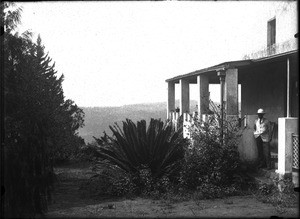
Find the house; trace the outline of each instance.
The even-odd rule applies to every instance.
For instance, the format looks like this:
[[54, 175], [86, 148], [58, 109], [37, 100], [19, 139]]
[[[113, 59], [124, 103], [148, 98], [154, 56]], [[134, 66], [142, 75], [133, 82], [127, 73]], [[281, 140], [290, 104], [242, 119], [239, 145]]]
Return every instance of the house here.
[[[267, 112], [266, 116], [274, 125], [276, 129], [272, 142], [275, 156], [278, 155], [278, 163], [277, 172], [282, 175], [288, 174], [292, 174], [293, 150], [293, 136], [297, 137], [298, 133], [299, 97], [298, 54], [297, 5], [297, 1], [288, 1], [281, 5], [281, 7], [270, 12], [269, 20], [263, 21], [265, 25], [265, 31], [261, 33], [261, 40], [265, 40], [265, 47], [257, 51], [245, 54], [241, 60], [226, 62], [206, 68], [171, 78], [166, 80], [168, 84], [168, 102], [167, 106], [168, 118], [170, 118], [175, 109], [175, 84], [179, 82], [180, 88], [180, 114], [184, 116], [184, 121], [188, 121], [190, 112], [189, 106], [190, 90], [189, 88], [190, 84], [197, 84], [198, 96], [198, 115], [202, 117], [208, 114], [209, 104], [209, 84], [220, 84], [221, 96], [220, 102], [224, 104], [227, 120], [235, 121], [239, 119], [243, 121], [241, 142], [239, 146], [239, 151], [242, 159], [246, 161], [253, 162], [257, 159], [257, 152], [255, 140], [253, 134], [253, 126], [256, 114], [258, 108], [262, 108]], [[239, 85], [241, 88], [241, 109], [239, 109], [238, 90]], [[298, 154], [294, 153], [295, 159], [298, 159]]]

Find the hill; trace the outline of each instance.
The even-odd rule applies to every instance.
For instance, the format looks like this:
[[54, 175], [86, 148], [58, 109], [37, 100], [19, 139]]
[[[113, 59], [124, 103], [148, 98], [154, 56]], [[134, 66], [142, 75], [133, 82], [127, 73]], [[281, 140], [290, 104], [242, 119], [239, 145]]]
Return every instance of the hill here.
[[102, 136], [104, 131], [111, 136], [111, 132], [108, 125], [112, 125], [115, 123], [122, 125], [122, 121], [126, 121], [126, 118], [130, 119], [135, 122], [140, 120], [145, 119], [147, 123], [153, 118], [165, 120], [167, 116], [166, 103], [153, 103], [151, 104], [142, 104], [126, 105], [119, 107], [81, 107], [85, 114], [85, 126], [79, 130], [79, 135], [84, 138], [86, 143], [94, 141], [93, 136], [98, 137]]
[[[111, 136], [111, 132], [108, 126], [116, 123], [122, 126], [122, 121], [126, 121], [126, 118], [130, 119], [135, 122], [144, 119], [148, 124], [151, 118], [166, 120], [167, 116], [167, 106], [166, 102], [157, 102], [159, 103], [136, 104], [130, 105], [126, 105], [119, 107], [79, 107], [84, 110], [85, 116], [85, 126], [79, 129], [79, 135], [84, 138], [86, 143], [89, 143], [93, 141], [93, 136], [98, 137], [102, 136], [104, 131]], [[191, 99], [191, 109], [195, 109], [197, 102]], [[176, 106], [180, 105], [178, 99], [176, 102]]]

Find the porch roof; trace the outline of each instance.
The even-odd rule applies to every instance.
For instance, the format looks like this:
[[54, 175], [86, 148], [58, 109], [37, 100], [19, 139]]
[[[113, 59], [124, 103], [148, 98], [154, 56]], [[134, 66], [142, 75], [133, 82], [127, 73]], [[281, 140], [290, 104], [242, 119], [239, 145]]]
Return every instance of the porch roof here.
[[256, 59], [243, 60], [231, 61], [226, 62], [206, 68], [188, 73], [187, 74], [179, 75], [175, 77], [167, 79], [166, 82], [170, 82], [179, 83], [180, 78], [181, 79], [187, 79], [192, 82], [193, 81], [194, 82], [195, 77], [196, 77], [201, 74], [207, 74], [211, 75], [216, 73], [216, 72], [220, 70], [224, 70], [232, 68], [239, 68], [237, 69], [249, 67], [254, 65], [277, 61], [285, 59], [290, 56], [297, 56], [298, 54], [298, 50], [293, 50], [284, 53], [278, 54]]

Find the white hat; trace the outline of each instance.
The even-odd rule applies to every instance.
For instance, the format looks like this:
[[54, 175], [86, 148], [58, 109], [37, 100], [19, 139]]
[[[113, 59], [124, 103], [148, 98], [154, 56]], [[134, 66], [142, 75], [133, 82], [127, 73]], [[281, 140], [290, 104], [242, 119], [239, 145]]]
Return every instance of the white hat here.
[[264, 110], [262, 109], [258, 109], [257, 114], [265, 114]]

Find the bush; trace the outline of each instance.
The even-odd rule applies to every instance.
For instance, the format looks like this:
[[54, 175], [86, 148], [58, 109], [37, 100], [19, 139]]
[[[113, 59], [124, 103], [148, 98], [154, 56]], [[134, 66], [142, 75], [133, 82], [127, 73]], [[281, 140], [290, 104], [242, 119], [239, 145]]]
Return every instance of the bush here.
[[95, 141], [90, 143], [82, 145], [81, 146], [76, 154], [76, 160], [80, 161], [81, 162], [96, 162], [98, 158], [97, 159], [97, 155], [93, 152], [96, 151], [92, 148], [97, 147], [97, 143]]
[[173, 184], [170, 179], [167, 175], [165, 175], [159, 178], [154, 178], [151, 173], [152, 172], [148, 169], [149, 170], [145, 169], [141, 170], [133, 179], [134, 185], [136, 186], [137, 190], [136, 189], [136, 194], [142, 194], [142, 195], [154, 198], [159, 198], [162, 194], [171, 193], [174, 185]]
[[135, 189], [130, 175], [125, 172], [121, 169], [117, 167], [109, 166], [105, 163], [102, 162], [100, 170], [97, 170], [95, 175], [91, 177], [88, 181], [82, 184], [80, 189], [82, 195], [86, 195], [91, 196], [98, 198], [100, 197], [105, 198], [112, 197], [110, 196], [118, 197], [134, 193]]
[[86, 154], [85, 154], [83, 149], [85, 145], [84, 139], [76, 134], [77, 135], [69, 136], [65, 136], [65, 139], [62, 141], [57, 145], [53, 145], [52, 150], [52, 155], [54, 163], [54, 165], [75, 161], [88, 161], [84, 158], [86, 158]]
[[207, 122], [196, 120], [190, 129], [191, 137], [193, 140], [192, 144], [185, 149], [185, 157], [180, 180], [182, 186], [189, 189], [201, 191], [204, 196], [212, 196], [210, 195], [206, 195], [208, 191], [214, 191], [216, 194], [211, 195], [218, 197], [218, 191], [224, 191], [227, 185], [229, 188], [233, 184], [239, 182], [237, 175], [240, 173], [239, 168], [240, 166], [239, 155], [237, 147], [237, 138], [238, 140], [237, 129], [233, 125], [228, 122], [224, 122], [226, 128], [226, 132], [224, 132], [223, 142], [221, 142], [220, 135], [221, 131], [216, 124], [216, 120], [212, 119]]
[[240, 194], [240, 187], [237, 185], [233, 184], [229, 186], [228, 185], [226, 186], [216, 185], [209, 183], [205, 183], [198, 187], [195, 195], [195, 199], [210, 199], [221, 198], [225, 196], [229, 196], [236, 195]]
[[96, 178], [92, 179], [94, 186], [90, 186], [89, 188], [93, 194], [119, 196], [131, 194], [134, 195], [141, 195], [153, 198], [164, 198], [176, 197], [180, 199], [192, 194], [199, 199], [214, 198], [219, 198], [225, 196], [242, 194], [241, 190], [245, 189], [252, 182], [247, 182], [248, 179], [241, 173], [239, 155], [237, 147], [238, 132], [236, 127], [231, 124], [225, 122], [226, 128], [222, 144], [220, 141], [220, 130], [214, 121], [205, 122], [196, 120], [190, 130], [192, 141], [183, 138], [182, 131], [182, 127], [176, 132], [171, 123], [164, 124], [159, 120], [151, 120], [148, 130], [144, 121], [138, 122], [136, 126], [130, 119], [123, 123], [123, 132], [118, 126], [110, 127], [115, 136], [111, 137], [105, 134], [100, 138], [95, 138], [96, 143], [87, 145], [86, 149], [89, 153], [89, 156], [94, 157], [96, 161], [101, 161], [97, 168], [101, 169], [105, 168], [114, 170], [101, 172]]
[[89, 145], [89, 147], [97, 159], [105, 159], [111, 167], [117, 167], [124, 171], [125, 175], [129, 177], [131, 183], [136, 186], [134, 190], [136, 194], [149, 194], [155, 190], [165, 191], [164, 185], [165, 187], [168, 181], [175, 181], [179, 176], [179, 171], [181, 167], [181, 163], [184, 157], [184, 147], [187, 143], [187, 140], [183, 138], [182, 129], [175, 131], [171, 122], [166, 122], [165, 124], [160, 120], [151, 119], [149, 126], [147, 129], [145, 120], [140, 121], [135, 124], [130, 120], [128, 118], [123, 124], [123, 131], [117, 124], [114, 126], [109, 126], [113, 133], [113, 137], [108, 136], [105, 134], [100, 138], [94, 138], [97, 142], [97, 146]]
[[297, 207], [299, 203], [299, 193], [294, 191], [294, 186], [292, 181], [293, 180], [289, 178], [283, 179], [279, 179], [279, 177], [277, 177], [273, 180], [274, 184], [267, 185], [269, 184], [263, 184], [258, 187], [255, 194], [258, 200], [259, 200], [265, 203], [269, 203], [273, 205], [279, 213], [283, 213], [289, 210], [286, 208]]

